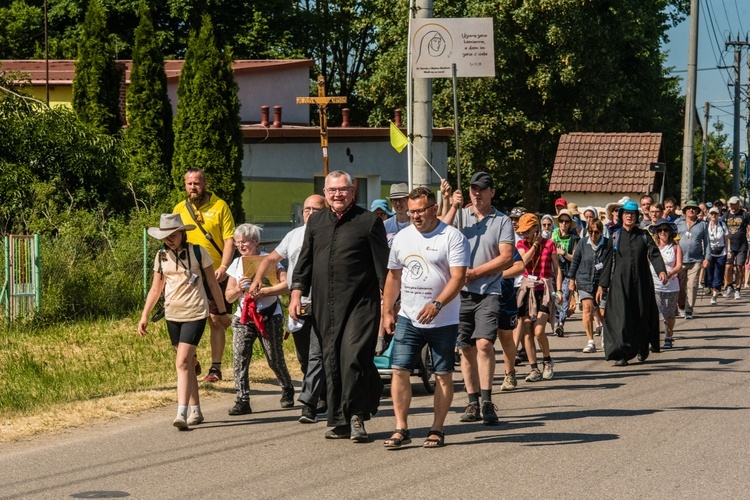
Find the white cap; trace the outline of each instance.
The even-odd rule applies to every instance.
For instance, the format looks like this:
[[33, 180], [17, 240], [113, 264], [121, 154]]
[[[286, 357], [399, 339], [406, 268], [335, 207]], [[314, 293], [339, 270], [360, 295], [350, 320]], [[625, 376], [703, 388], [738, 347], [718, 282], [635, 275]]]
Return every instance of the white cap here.
[[738, 204], [740, 203], [740, 199], [736, 196], [732, 196], [728, 201], [729, 204]]

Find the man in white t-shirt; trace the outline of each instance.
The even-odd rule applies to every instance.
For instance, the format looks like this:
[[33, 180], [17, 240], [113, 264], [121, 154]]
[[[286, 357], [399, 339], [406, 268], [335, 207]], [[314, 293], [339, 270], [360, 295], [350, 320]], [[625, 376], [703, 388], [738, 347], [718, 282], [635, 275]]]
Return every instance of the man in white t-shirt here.
[[[436, 387], [434, 397], [434, 420], [423, 447], [439, 447], [444, 445], [443, 425], [453, 399], [454, 348], [458, 332], [460, 301], [456, 299], [463, 285], [467, 268], [470, 263], [470, 248], [467, 240], [458, 230], [440, 220], [435, 196], [428, 188], [420, 187], [410, 192], [407, 204], [412, 224], [394, 237], [390, 253], [383, 302], [382, 323], [388, 333], [394, 333], [392, 355], [393, 376], [391, 390], [397, 429], [383, 445], [394, 449], [410, 442], [407, 420], [411, 399], [410, 375], [415, 366], [415, 359], [425, 344], [430, 346], [436, 379]], [[401, 307], [396, 322], [395, 301], [401, 293]]]
[[[318, 337], [312, 328], [312, 321], [305, 321], [297, 322], [290, 318], [287, 324], [287, 331], [293, 335], [297, 356], [303, 375], [302, 389], [298, 400], [303, 404], [302, 413], [299, 419], [300, 423], [315, 423], [326, 411], [325, 397], [326, 393], [326, 378], [323, 366], [322, 352]], [[291, 285], [295, 266], [303, 243], [305, 229], [304, 225], [289, 232], [275, 249], [261, 262], [256, 273], [256, 279], [251, 285], [252, 290], [262, 286], [257, 276], [264, 276], [267, 269], [283, 260], [288, 258], [287, 284]], [[325, 209], [325, 198], [320, 195], [312, 195], [305, 200], [303, 207], [303, 216], [305, 224], [312, 213]], [[302, 297], [303, 307], [309, 307], [310, 297]]]

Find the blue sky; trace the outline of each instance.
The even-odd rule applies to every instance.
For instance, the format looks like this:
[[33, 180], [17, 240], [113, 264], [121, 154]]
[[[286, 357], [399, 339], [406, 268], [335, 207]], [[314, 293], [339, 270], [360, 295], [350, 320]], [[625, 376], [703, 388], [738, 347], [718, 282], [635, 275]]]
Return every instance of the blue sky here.
[[[731, 101], [734, 90], [726, 84], [733, 81], [734, 69], [715, 69], [718, 65], [731, 67], [734, 63], [734, 49], [725, 50], [725, 43], [730, 35], [734, 41], [739, 31], [742, 41], [750, 31], [750, 0], [700, 0], [698, 66], [697, 80], [696, 105], [702, 118], [704, 102], [712, 102], [710, 124], [711, 131], [717, 118], [725, 125], [724, 132], [729, 135], [729, 141], [731, 145], [733, 125], [733, 106]], [[663, 47], [669, 52], [665, 66], [673, 67], [676, 75], [682, 77], [683, 90], [687, 75], [689, 32], [689, 18], [668, 32], [670, 42]], [[745, 129], [745, 117], [747, 105], [744, 101], [741, 105], [741, 151], [747, 151]], [[747, 47], [742, 54], [740, 81], [745, 89], [748, 82]], [[743, 90], [743, 98], [748, 94]]]

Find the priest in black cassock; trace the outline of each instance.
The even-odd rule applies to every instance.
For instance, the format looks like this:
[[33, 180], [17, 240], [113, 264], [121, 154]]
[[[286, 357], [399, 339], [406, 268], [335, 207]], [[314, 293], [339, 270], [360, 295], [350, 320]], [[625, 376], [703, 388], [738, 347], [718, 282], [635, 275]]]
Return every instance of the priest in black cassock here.
[[381, 292], [385, 282], [389, 252], [384, 225], [380, 217], [354, 204], [354, 188], [351, 176], [344, 171], [333, 171], [325, 179], [325, 196], [330, 208], [314, 213], [309, 217], [302, 247], [294, 271], [289, 313], [294, 320], [301, 314], [300, 298], [310, 292], [313, 326], [320, 338], [327, 380], [328, 426], [332, 427], [324, 437], [331, 439], [349, 438], [357, 443], [369, 440], [363, 424], [378, 408], [383, 385], [373, 361], [380, 317]]
[[604, 318], [604, 343], [606, 360], [616, 360], [616, 365], [623, 366], [628, 365], [628, 361], [637, 356], [642, 361], [648, 357], [650, 343], [655, 352], [659, 349], [659, 319], [652, 276], [649, 263], [654, 267], [660, 280], [665, 284], [667, 280], [666, 269], [659, 250], [649, 234], [638, 227], [639, 207], [635, 202], [627, 202], [619, 211], [619, 218], [623, 226], [614, 232], [609, 239], [610, 252], [602, 271], [596, 298], [600, 303], [604, 290], [608, 289], [607, 306]]

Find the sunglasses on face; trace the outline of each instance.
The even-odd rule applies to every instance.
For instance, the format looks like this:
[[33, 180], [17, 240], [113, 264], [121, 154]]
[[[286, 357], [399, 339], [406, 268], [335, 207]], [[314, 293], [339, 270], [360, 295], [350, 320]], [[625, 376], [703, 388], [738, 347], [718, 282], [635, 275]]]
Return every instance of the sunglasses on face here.
[[559, 219], [559, 223], [569, 223], [572, 222], [568, 219]]
[[668, 233], [671, 231], [667, 228], [658, 228], [657, 231], [659, 233], [664, 233], [662, 232]]

